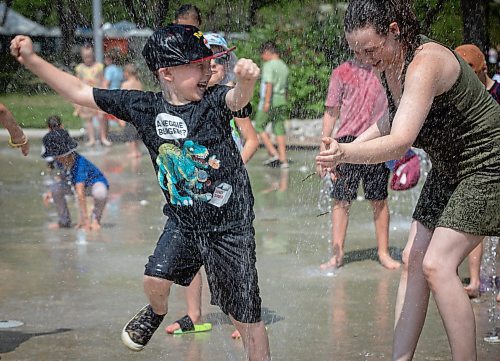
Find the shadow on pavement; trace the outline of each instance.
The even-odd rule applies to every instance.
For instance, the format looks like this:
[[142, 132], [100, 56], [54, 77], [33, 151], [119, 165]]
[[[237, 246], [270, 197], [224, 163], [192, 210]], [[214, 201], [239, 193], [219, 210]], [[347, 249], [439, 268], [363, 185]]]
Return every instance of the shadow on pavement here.
[[23, 343], [34, 337], [61, 333], [70, 331], [73, 329], [65, 328], [60, 328], [53, 331], [41, 332], [32, 333], [28, 333], [20, 331], [8, 331], [0, 330], [0, 354], [4, 353], [8, 353], [13, 351], [19, 346]]
[[[207, 313], [204, 317], [205, 322], [209, 322], [213, 324], [232, 324], [228, 316], [221, 312]], [[262, 309], [262, 321], [267, 325], [273, 324], [277, 322], [281, 321], [286, 318], [282, 316], [275, 313], [277, 312], [264, 307]]]
[[[378, 261], [377, 248], [367, 248], [369, 249], [364, 249], [352, 251], [349, 251], [345, 253], [343, 261], [344, 261], [344, 265], [350, 263], [354, 262], [358, 262], [368, 260]], [[389, 254], [394, 260], [401, 261], [402, 257], [402, 253], [403, 249], [395, 247], [389, 247]]]

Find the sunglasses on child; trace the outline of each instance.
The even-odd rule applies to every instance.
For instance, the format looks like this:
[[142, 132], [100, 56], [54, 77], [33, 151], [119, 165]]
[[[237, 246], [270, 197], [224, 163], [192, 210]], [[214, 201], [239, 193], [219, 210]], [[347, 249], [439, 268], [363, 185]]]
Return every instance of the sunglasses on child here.
[[190, 63], [199, 63], [208, 60], [226, 57], [226, 59], [229, 59], [229, 53], [235, 50], [236, 48], [236, 46], [234, 46], [226, 50], [207, 57], [205, 57], [190, 61]]
[[219, 57], [214, 58], [214, 60], [215, 64], [222, 65], [224, 65], [228, 63], [229, 59], [229, 54], [225, 54]]

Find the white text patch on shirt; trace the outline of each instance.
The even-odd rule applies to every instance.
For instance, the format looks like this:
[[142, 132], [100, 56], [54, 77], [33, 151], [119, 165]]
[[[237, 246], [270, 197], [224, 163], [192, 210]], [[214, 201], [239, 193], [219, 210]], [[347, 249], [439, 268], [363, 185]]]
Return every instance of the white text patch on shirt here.
[[177, 139], [186, 139], [188, 132], [187, 127], [183, 119], [169, 114], [161, 113], [157, 115], [155, 122], [156, 130], [158, 136], [164, 139], [174, 140]]

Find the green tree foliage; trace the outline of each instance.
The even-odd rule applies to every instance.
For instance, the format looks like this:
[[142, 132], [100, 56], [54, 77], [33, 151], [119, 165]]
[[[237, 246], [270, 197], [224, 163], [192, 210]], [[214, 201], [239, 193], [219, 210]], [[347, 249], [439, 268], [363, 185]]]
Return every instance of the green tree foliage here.
[[[237, 42], [237, 56], [250, 58], [261, 65], [260, 48], [265, 41], [275, 41], [281, 53], [281, 57], [290, 68], [288, 98], [292, 117], [303, 118], [320, 117], [324, 110], [324, 101], [332, 68], [346, 59], [346, 51], [341, 42], [342, 33], [339, 14], [336, 7], [332, 5], [322, 12], [320, 10], [320, 2], [310, 1], [306, 3], [293, 3], [284, 8], [279, 4], [262, 8], [257, 17], [257, 24], [249, 32], [247, 40]], [[258, 101], [258, 86], [255, 91], [254, 106]]]
[[488, 8], [487, 12], [489, 28], [489, 36], [490, 44], [494, 46], [500, 44], [500, 1], [496, 0], [497, 1], [492, 1], [488, 2]]
[[34, 0], [30, 1], [20, 0], [13, 0], [12, 3], [11, 8], [29, 19], [40, 23], [46, 26], [53, 26], [58, 25], [57, 21], [57, 17], [54, 15], [51, 19], [52, 6], [50, 2], [46, 0]]
[[[464, 42], [464, 31], [461, 0], [416, 0], [414, 4], [417, 15], [422, 25], [423, 29], [430, 37], [443, 43], [452, 48], [456, 47]], [[488, 33], [487, 38], [483, 40], [488, 42], [493, 46], [500, 43], [500, 28], [498, 25], [500, 22], [500, 4], [497, 0], [484, 1], [486, 8], [486, 24]], [[428, 29], [426, 29], [426, 22], [428, 22]]]
[[[307, 16], [317, 17], [313, 12], [318, 10], [320, 4], [331, 4], [335, 7], [339, 1], [289, 0], [244, 0], [235, 2], [231, 0], [193, 0], [188, 2], [199, 7], [202, 12], [205, 30], [214, 30], [230, 32], [248, 31], [268, 23], [284, 22], [294, 22], [298, 20], [302, 20]], [[103, 21], [108, 22], [117, 22], [123, 20], [136, 21], [139, 25], [152, 27], [160, 23], [167, 23], [171, 21], [175, 10], [187, 1], [181, 0], [168, 1], [164, 0], [103, 0]], [[449, 45], [455, 45], [462, 42], [461, 0], [414, 0], [415, 6], [420, 19], [424, 21], [427, 15], [437, 7], [438, 11], [432, 19], [429, 35]], [[25, 16], [46, 26], [59, 26], [59, 17], [57, 13], [56, 2], [61, 0], [12, 0], [12, 8]], [[492, 45], [500, 42], [500, 3], [496, 0], [487, 0], [487, 21], [489, 25], [489, 38]], [[92, 0], [80, 0], [72, 2], [77, 12], [70, 17], [72, 22], [82, 26], [91, 26], [92, 6]], [[158, 8], [167, 9], [159, 13]], [[163, 21], [154, 20], [159, 17], [163, 18]]]
[[[203, 31], [217, 31], [227, 33], [239, 33], [239, 37], [228, 40], [238, 46], [237, 53], [238, 57], [248, 57], [261, 64], [259, 51], [262, 43], [268, 40], [275, 41], [282, 52], [282, 58], [290, 67], [289, 90], [290, 109], [293, 117], [317, 117], [321, 115], [331, 70], [349, 57], [348, 51], [343, 43], [342, 18], [346, 2], [319, 0], [244, 0], [235, 2], [231, 0], [194, 0], [189, 2], [199, 7], [202, 13]], [[451, 47], [455, 47], [463, 42], [463, 33], [461, 0], [414, 0], [417, 14], [429, 36]], [[123, 20], [135, 21], [139, 26], [153, 27], [172, 22], [175, 10], [187, 1], [181, 0], [103, 0], [103, 21], [114, 23]], [[64, 8], [71, 11], [71, 16], [62, 17], [58, 12], [56, 4], [64, 4], [72, 0], [12, 0], [12, 8], [29, 18], [47, 26], [58, 26], [63, 19], [71, 19], [74, 25], [91, 27], [92, 7], [92, 0], [79, 0]], [[487, 20], [490, 40], [492, 44], [500, 44], [500, 29], [497, 25], [500, 21], [500, 4], [492, 0], [488, 0]], [[258, 90], [256, 89], [254, 103], [258, 101]]]
[[422, 25], [423, 32], [430, 37], [451, 47], [456, 47], [462, 43], [463, 35], [463, 31], [461, 23], [461, 13], [460, 0], [416, 0], [414, 6], [418, 17]]

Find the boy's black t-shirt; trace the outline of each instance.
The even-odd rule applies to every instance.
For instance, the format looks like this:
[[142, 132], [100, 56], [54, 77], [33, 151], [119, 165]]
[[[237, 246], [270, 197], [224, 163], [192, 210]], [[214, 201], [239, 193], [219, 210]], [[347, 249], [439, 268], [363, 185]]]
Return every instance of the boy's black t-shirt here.
[[254, 201], [248, 175], [231, 134], [230, 120], [234, 117], [247, 117], [251, 112], [250, 104], [235, 114], [226, 106], [225, 97], [230, 88], [225, 86], [215, 86], [207, 90], [202, 100], [179, 106], [170, 105], [164, 98], [162, 93], [147, 92], [132, 90], [105, 90], [95, 88], [93, 92], [96, 104], [104, 111], [134, 125], [150, 154], [160, 185], [167, 200], [164, 210], [166, 215], [176, 220], [181, 227], [187, 230], [202, 230], [221, 231], [235, 227], [242, 227], [250, 225], [254, 219], [253, 206]]

